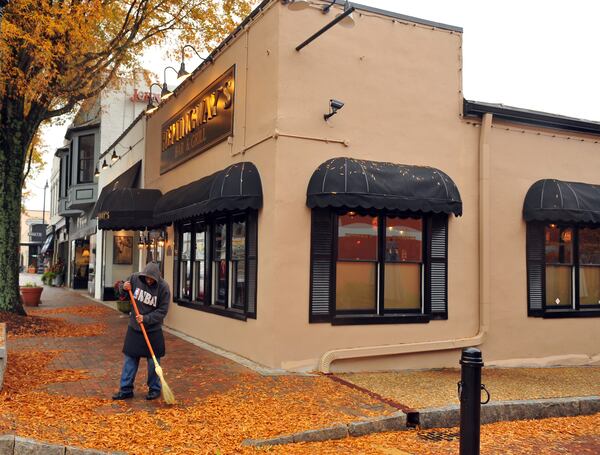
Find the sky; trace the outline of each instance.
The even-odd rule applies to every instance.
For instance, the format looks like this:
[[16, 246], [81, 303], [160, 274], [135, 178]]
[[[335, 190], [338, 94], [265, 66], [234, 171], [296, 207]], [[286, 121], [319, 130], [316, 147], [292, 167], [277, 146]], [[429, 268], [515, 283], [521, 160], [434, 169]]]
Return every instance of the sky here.
[[[600, 59], [598, 55], [600, 31], [596, 21], [600, 15], [600, 2], [593, 0], [511, 0], [493, 1], [471, 0], [361, 0], [357, 3], [463, 28], [463, 90], [465, 99], [497, 103], [586, 119], [600, 121]], [[24, 204], [30, 209], [42, 209], [44, 183], [50, 178], [51, 160], [54, 150], [61, 146], [67, 125], [47, 129], [44, 138], [48, 149], [46, 170], [32, 182], [33, 197]], [[162, 66], [148, 68], [162, 74]], [[50, 193], [46, 197], [46, 210], [48, 210]]]

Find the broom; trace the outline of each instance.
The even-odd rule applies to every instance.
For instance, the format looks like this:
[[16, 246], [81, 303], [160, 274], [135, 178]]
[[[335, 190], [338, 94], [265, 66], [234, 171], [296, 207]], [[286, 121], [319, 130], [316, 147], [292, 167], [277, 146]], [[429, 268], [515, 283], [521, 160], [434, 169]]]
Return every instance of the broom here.
[[[163, 375], [163, 371], [156, 358], [148, 337], [143, 323], [141, 321], [139, 324], [153, 360], [155, 367], [155, 371], [157, 375], [158, 375], [162, 385], [161, 389], [163, 400], [168, 404], [174, 404], [176, 403], [174, 395], [172, 391], [168, 385]], [[131, 290], [129, 290], [129, 295], [136, 314], [139, 316], [140, 314]]]

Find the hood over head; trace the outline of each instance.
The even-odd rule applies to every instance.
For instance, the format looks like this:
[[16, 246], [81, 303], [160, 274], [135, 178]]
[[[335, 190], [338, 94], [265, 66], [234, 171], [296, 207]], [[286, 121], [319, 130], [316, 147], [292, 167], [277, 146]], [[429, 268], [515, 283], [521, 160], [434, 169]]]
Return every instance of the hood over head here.
[[161, 279], [161, 275], [159, 267], [157, 263], [155, 262], [151, 262], [146, 265], [146, 266], [144, 270], [138, 275], [145, 277], [149, 277], [153, 279], [158, 283]]

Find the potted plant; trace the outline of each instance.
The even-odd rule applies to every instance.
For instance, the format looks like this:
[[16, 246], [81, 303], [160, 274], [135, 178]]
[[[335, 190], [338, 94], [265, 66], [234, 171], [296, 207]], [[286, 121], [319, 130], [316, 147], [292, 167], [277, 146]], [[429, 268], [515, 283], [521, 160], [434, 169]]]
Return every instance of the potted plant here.
[[129, 314], [132, 310], [128, 292], [124, 291], [123, 288], [124, 280], [119, 280], [114, 283], [114, 287], [116, 299], [117, 307], [118, 310], [125, 314]]
[[64, 265], [61, 259], [58, 259], [58, 261], [50, 267], [50, 271], [54, 273], [54, 275], [52, 285], [57, 286], [62, 286], [64, 281]]
[[42, 292], [44, 288], [32, 282], [28, 282], [23, 286], [20, 287], [21, 295], [23, 300], [23, 304], [27, 306], [39, 306]]
[[52, 271], [49, 270], [45, 272], [44, 273], [41, 278], [42, 282], [47, 285], [52, 286], [54, 285], [54, 280], [56, 276], [56, 273]]

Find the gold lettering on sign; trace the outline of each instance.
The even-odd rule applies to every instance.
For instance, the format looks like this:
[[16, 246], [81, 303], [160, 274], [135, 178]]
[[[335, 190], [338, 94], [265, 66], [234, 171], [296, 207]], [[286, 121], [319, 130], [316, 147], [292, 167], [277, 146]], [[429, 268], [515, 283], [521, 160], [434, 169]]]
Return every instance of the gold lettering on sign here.
[[162, 151], [163, 151], [181, 141], [192, 133], [200, 126], [208, 123], [219, 115], [219, 109], [227, 110], [232, 108], [233, 94], [233, 77], [206, 95], [200, 98], [163, 129], [162, 138]]
[[106, 211], [105, 211], [98, 213], [98, 214], [97, 218], [100, 220], [109, 220], [110, 218], [110, 212]]
[[[161, 132], [161, 174], [170, 170], [187, 160], [233, 135], [233, 128], [235, 88], [235, 66], [232, 67], [215, 80], [203, 90], [196, 93], [195, 97], [191, 98], [180, 111], [162, 125]], [[190, 93], [192, 89], [188, 89], [185, 93]]]

